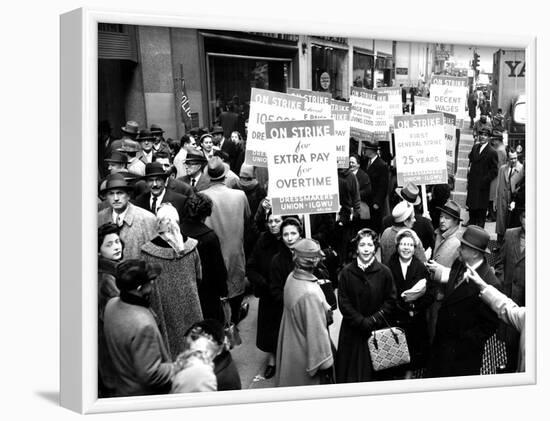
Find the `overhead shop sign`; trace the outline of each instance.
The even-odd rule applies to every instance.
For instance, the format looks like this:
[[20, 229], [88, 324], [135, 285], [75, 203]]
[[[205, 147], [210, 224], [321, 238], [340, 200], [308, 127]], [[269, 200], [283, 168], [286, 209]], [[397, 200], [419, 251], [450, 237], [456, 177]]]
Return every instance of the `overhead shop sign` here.
[[459, 119], [463, 119], [466, 111], [466, 103], [468, 87], [468, 81], [467, 77], [444, 76], [440, 75], [432, 75], [430, 87], [429, 108], [439, 112], [444, 112], [454, 114]]
[[[454, 175], [456, 172], [455, 166], [456, 144], [456, 126], [457, 120], [455, 114], [446, 113], [442, 113], [444, 120], [444, 132], [446, 144], [446, 148], [447, 168], [448, 173]], [[428, 110], [428, 113], [437, 113], [437, 111], [433, 110]]]
[[267, 161], [265, 151], [265, 142], [266, 138], [265, 129], [265, 122], [274, 121], [303, 120], [305, 115], [305, 99], [299, 96], [281, 93], [262, 89], [252, 88], [251, 95], [247, 143], [245, 155], [245, 164], [261, 167], [267, 167]]
[[272, 204], [273, 214], [284, 215], [339, 212], [339, 200], [336, 150], [334, 136], [334, 121], [330, 119], [318, 120], [284, 121], [269, 122], [265, 123], [266, 137], [266, 148], [269, 177], [269, 184], [268, 188]]
[[394, 117], [396, 157], [397, 184], [403, 187], [408, 181], [418, 185], [427, 184], [447, 184], [447, 165], [444, 115], [440, 113], [423, 115], [401, 116]]
[[309, 90], [304, 90], [292, 88], [288, 88], [286, 93], [297, 96], [305, 99], [304, 119], [325, 119], [331, 117], [331, 100], [332, 96], [330, 93], [313, 91]]
[[331, 117], [334, 121], [334, 137], [336, 145], [336, 155], [338, 168], [349, 168], [349, 146], [350, 128], [351, 106], [349, 102], [340, 101], [331, 99]]

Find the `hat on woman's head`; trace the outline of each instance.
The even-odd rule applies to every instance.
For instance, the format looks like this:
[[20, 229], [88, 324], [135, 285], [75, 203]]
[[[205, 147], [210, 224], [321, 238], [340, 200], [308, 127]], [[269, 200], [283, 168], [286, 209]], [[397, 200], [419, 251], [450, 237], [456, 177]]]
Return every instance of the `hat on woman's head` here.
[[308, 258], [323, 257], [324, 255], [321, 249], [319, 242], [313, 239], [305, 238], [297, 241], [294, 247], [294, 255], [297, 257]]
[[221, 158], [217, 157], [212, 157], [208, 163], [208, 167], [207, 171], [211, 181], [215, 181], [222, 180], [225, 176], [227, 172], [227, 168], [224, 164]]
[[395, 240], [395, 244], [398, 245], [403, 238], [406, 237], [410, 237], [413, 239], [415, 246], [418, 246], [418, 240], [419, 240], [417, 236], [413, 230], [409, 228], [404, 228], [399, 231], [396, 235]]
[[400, 223], [406, 221], [411, 215], [414, 211], [414, 208], [412, 204], [406, 201], [402, 201], [395, 206], [392, 211], [392, 216], [395, 223]]
[[156, 278], [161, 272], [161, 265], [154, 263], [148, 263], [143, 260], [135, 259], [129, 259], [118, 264], [116, 268], [116, 286], [122, 291], [129, 291], [138, 288], [138, 287], [147, 283]]
[[397, 195], [408, 202], [412, 203], [415, 206], [421, 203], [421, 199], [419, 195], [420, 191], [418, 187], [412, 182], [408, 182], [403, 188], [397, 187], [395, 191]]
[[492, 252], [487, 248], [489, 243], [490, 237], [489, 233], [482, 228], [478, 226], [474, 225], [469, 225], [464, 232], [463, 236], [460, 240], [461, 243], [471, 248], [486, 254], [490, 254]]

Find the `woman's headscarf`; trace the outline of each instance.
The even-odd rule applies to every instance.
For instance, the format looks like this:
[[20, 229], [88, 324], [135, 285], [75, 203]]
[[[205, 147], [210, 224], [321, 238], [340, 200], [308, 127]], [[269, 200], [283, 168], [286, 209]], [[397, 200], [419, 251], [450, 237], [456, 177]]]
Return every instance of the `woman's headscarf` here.
[[179, 227], [179, 216], [177, 211], [174, 206], [169, 203], [162, 203], [157, 212], [157, 230], [161, 238], [165, 240], [178, 254], [183, 253], [184, 249], [184, 240]]

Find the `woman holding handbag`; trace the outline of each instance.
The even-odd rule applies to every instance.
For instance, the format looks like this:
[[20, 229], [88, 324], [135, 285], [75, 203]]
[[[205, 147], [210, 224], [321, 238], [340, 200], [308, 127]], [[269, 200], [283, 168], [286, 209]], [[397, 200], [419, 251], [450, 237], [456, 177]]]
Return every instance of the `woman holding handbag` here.
[[366, 228], [359, 231], [353, 240], [357, 255], [356, 259], [343, 268], [339, 277], [338, 305], [343, 317], [339, 337], [335, 363], [337, 383], [361, 382], [376, 380], [383, 377], [373, 371], [372, 363], [367, 343], [372, 331], [387, 326], [386, 320], [391, 316], [396, 304], [396, 294], [393, 278], [390, 270], [384, 265], [378, 262], [375, 256], [376, 251], [379, 245], [378, 236], [373, 230]]
[[414, 370], [425, 367], [429, 349], [429, 341], [426, 314], [426, 310], [433, 302], [435, 297], [428, 270], [424, 264], [414, 255], [415, 249], [418, 245], [418, 239], [410, 229], [403, 229], [397, 233], [395, 241], [396, 245], [396, 251], [390, 258], [388, 265], [392, 273], [396, 288], [397, 296], [397, 306], [393, 316], [397, 326], [404, 330], [411, 359], [411, 363], [394, 369], [394, 375], [400, 378], [411, 378]]

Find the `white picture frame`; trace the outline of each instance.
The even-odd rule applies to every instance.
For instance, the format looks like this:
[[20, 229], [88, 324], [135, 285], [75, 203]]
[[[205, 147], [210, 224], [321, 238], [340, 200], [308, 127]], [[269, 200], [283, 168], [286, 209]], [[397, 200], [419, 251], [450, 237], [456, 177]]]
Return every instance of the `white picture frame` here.
[[[136, 25], [200, 28], [214, 28], [243, 31], [310, 33], [381, 39], [405, 39], [409, 41], [425, 41], [525, 48], [527, 69], [526, 80], [529, 120], [526, 130], [527, 156], [527, 178], [535, 180], [537, 150], [535, 132], [536, 98], [536, 37], [501, 32], [481, 38], [475, 33], [452, 34], [441, 30], [428, 29], [416, 35], [404, 28], [373, 26], [366, 29], [358, 24], [327, 26], [325, 22], [306, 21], [305, 26], [296, 20], [284, 23], [267, 18], [257, 19], [243, 19], [236, 23], [231, 18], [218, 15], [166, 14], [85, 8], [69, 12], [61, 16], [61, 280], [61, 396], [61, 405], [79, 413], [94, 413], [283, 401], [430, 391], [534, 384], [537, 377], [535, 324], [536, 302], [535, 251], [535, 182], [527, 184], [527, 266], [526, 271], [527, 287], [526, 372], [519, 374], [503, 374], [496, 376], [476, 376], [469, 378], [408, 380], [393, 382], [354, 384], [341, 384], [318, 387], [289, 388], [122, 398], [97, 399], [97, 375], [96, 312], [97, 306], [95, 246], [96, 230], [96, 208], [97, 100], [97, 22], [106, 22]], [[75, 200], [75, 192], [81, 192], [81, 196]]]

